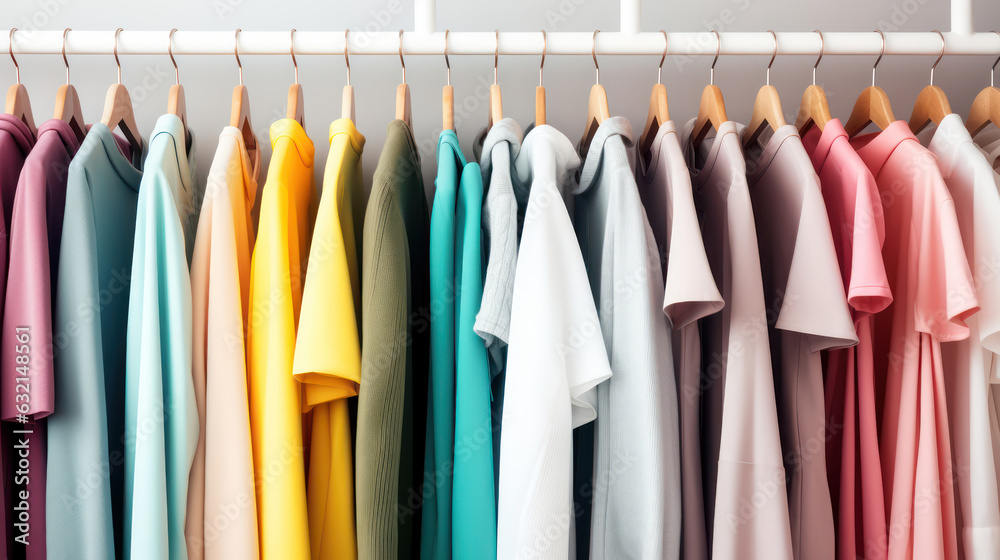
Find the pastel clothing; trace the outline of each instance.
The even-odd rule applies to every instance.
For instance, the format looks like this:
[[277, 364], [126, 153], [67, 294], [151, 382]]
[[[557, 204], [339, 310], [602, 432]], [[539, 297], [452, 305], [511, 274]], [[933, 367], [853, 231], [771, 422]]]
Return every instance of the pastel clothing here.
[[758, 558], [792, 560], [793, 556], [783, 463], [767, 329], [767, 322], [756, 231], [737, 123], [727, 121], [695, 147], [691, 140], [695, 119], [687, 123], [682, 140], [693, 182], [695, 203], [702, 218], [703, 239], [716, 284], [720, 288], [726, 305], [722, 310], [701, 320], [703, 347], [702, 386], [704, 391], [702, 467], [710, 556], [719, 560]]
[[978, 309], [977, 297], [958, 226], [954, 202], [940, 173], [936, 158], [916, 140], [905, 121], [896, 121], [880, 132], [856, 137], [850, 141], [876, 179], [884, 209], [886, 233], [883, 255], [894, 304], [874, 317], [875, 371], [885, 376], [880, 446], [888, 525], [886, 550], [888, 559], [952, 559], [958, 556], [951, 450], [941, 343], [968, 339], [970, 332], [964, 320]]
[[1000, 128], [994, 125], [987, 125], [985, 128], [974, 136], [974, 143], [984, 151], [986, 155], [988, 163], [990, 163], [994, 170], [1000, 172]]
[[639, 155], [636, 176], [639, 192], [657, 247], [664, 283], [663, 311], [672, 326], [673, 362], [678, 391], [681, 485], [681, 517], [680, 558], [687, 560], [707, 560], [708, 553], [702, 480], [701, 437], [702, 392], [701, 387], [701, 335], [698, 320], [723, 309], [723, 299], [718, 289], [705, 251], [689, 173], [674, 122], [668, 121], [661, 124], [652, 143], [648, 160]]
[[885, 559], [885, 551], [878, 546], [886, 540], [886, 520], [878, 436], [875, 373], [873, 367], [872, 315], [885, 309], [892, 300], [881, 252], [885, 234], [881, 202], [874, 177], [850, 144], [847, 134], [839, 120], [831, 119], [821, 130], [812, 126], [803, 137], [802, 142], [818, 175], [843, 284], [858, 338], [857, 347], [826, 351], [825, 409], [828, 428], [826, 450], [827, 473], [836, 529], [836, 559], [853, 560], [859, 557], [875, 560]]

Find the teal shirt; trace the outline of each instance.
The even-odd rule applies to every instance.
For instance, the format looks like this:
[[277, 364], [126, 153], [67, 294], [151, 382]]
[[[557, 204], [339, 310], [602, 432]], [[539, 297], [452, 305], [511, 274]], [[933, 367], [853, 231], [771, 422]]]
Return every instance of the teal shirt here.
[[195, 186], [194, 171], [189, 164], [182, 122], [176, 115], [161, 115], [152, 134], [138, 198], [127, 331], [125, 424], [126, 428], [124, 533], [125, 558], [143, 559], [152, 558], [187, 560], [184, 528], [189, 476], [199, 431], [192, 372], [192, 306], [187, 247], [193, 236]]
[[133, 154], [131, 160], [121, 153], [128, 147], [100, 122], [91, 128], [68, 169], [66, 203], [56, 284], [55, 322], [53, 332], [56, 410], [48, 418], [48, 448], [46, 490], [46, 545], [48, 557], [87, 560], [113, 560], [121, 549], [124, 454], [125, 345], [136, 209], [141, 176], [142, 153]]

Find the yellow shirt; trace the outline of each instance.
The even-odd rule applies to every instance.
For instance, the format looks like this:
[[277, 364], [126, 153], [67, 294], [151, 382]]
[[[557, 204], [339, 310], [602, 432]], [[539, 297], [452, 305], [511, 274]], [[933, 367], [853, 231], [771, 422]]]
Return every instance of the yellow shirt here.
[[314, 146], [299, 123], [292, 119], [280, 119], [271, 126], [272, 159], [263, 191], [257, 239], [252, 258], [250, 296], [251, 305], [248, 329], [250, 414], [261, 554], [263, 560], [305, 560], [310, 559], [304, 469], [300, 384], [291, 374], [306, 250], [309, 246], [310, 218], [314, 187], [313, 168]]
[[313, 411], [308, 488], [309, 531], [313, 560], [357, 559], [350, 418], [346, 399], [357, 395], [361, 371], [361, 356], [359, 339], [361, 294], [357, 257], [364, 209], [363, 200], [361, 157], [365, 139], [350, 120], [342, 118], [332, 122], [329, 133], [330, 149], [323, 181], [323, 190], [308, 260], [308, 279], [303, 290], [303, 304], [296, 344], [293, 374], [304, 386], [303, 411]]

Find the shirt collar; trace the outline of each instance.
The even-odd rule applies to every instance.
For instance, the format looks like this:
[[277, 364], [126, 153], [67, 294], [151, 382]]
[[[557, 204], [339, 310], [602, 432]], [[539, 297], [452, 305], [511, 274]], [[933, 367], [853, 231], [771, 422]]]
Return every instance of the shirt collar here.
[[357, 154], [362, 154], [363, 149], [365, 142], [365, 138], [357, 129], [353, 121], [348, 118], [341, 118], [332, 122], [329, 129], [329, 137], [328, 139], [331, 143], [335, 135], [340, 134], [346, 134], [350, 140], [352, 147]]
[[802, 141], [810, 156], [814, 169], [821, 170], [830, 154], [832, 147], [837, 140], [842, 138], [848, 141], [850, 140], [840, 120], [835, 117], [827, 122], [822, 131], [816, 126], [812, 126], [802, 137]]
[[649, 181], [655, 174], [656, 169], [661, 158], [662, 145], [665, 137], [669, 134], [677, 135], [676, 124], [671, 120], [661, 123], [655, 135], [652, 143], [650, 147], [650, 155], [648, 165], [639, 152], [640, 146], [636, 143], [636, 158], [640, 173], [644, 180]]
[[[719, 154], [725, 136], [729, 134], [738, 135], [738, 125], [733, 121], [726, 121], [720, 124], [717, 130], [709, 130], [703, 140], [701, 145], [696, 148], [692, 141], [697, 118], [691, 118], [685, 126], [682, 145], [689, 169], [691, 173], [693, 186], [700, 187], [711, 173]], [[740, 141], [736, 140], [738, 146]]]
[[[790, 138], [798, 138], [798, 132], [795, 126], [791, 124], [787, 124], [780, 127], [769, 136], [762, 146], [758, 143], [744, 150], [748, 178], [752, 183], [767, 169], [784, 142]], [[747, 130], [747, 127], [740, 125], [740, 142], [743, 146], [743, 137]]]
[[37, 138], [40, 139], [44, 133], [49, 133], [57, 135], [69, 154], [72, 155], [79, 149], [80, 141], [70, 125], [67, 122], [57, 118], [53, 118], [45, 121], [38, 127]]
[[308, 136], [300, 123], [294, 119], [288, 118], [276, 120], [270, 127], [270, 137], [272, 150], [279, 139], [286, 137], [291, 140], [306, 167], [311, 167], [314, 161], [315, 149], [314, 144]]
[[112, 165], [119, 176], [126, 184], [138, 192], [142, 176], [142, 171], [139, 166], [143, 160], [147, 145], [143, 139], [139, 154], [132, 153], [130, 159], [125, 153], [131, 149], [129, 143], [124, 139], [114, 134], [105, 124], [98, 122], [91, 127], [86, 138], [95, 137], [92, 142], [100, 142], [108, 160]]
[[973, 144], [972, 138], [959, 115], [952, 113], [944, 116], [939, 124], [935, 127], [928, 127], [925, 131], [928, 135], [920, 134], [920, 139], [937, 158], [943, 175], [948, 178], [952, 175], [959, 159], [958, 152], [964, 144]]
[[898, 120], [890, 124], [880, 132], [862, 135], [851, 139], [851, 144], [876, 178], [883, 167], [897, 146], [907, 140], [918, 142], [917, 138], [912, 134], [906, 121]]
[[6, 114], [0, 114], [0, 131], [6, 132], [13, 138], [24, 155], [26, 155], [34, 144], [35, 139], [30, 130], [24, 122], [12, 115]]
[[620, 138], [626, 149], [632, 146], [632, 129], [628, 120], [624, 117], [617, 116], [605, 119], [600, 125], [591, 140], [581, 172], [577, 193], [586, 191], [598, 178], [603, 154], [606, 142], [615, 137]]
[[[456, 162], [458, 168], [463, 169], [467, 163], [461, 149], [457, 135], [455, 131], [450, 129], [440, 132], [438, 151], [446, 148], [450, 148], [451, 153]], [[477, 164], [477, 169], [480, 167]]]
[[176, 156], [179, 174], [184, 191], [193, 195], [194, 179], [191, 171], [192, 167], [189, 162], [189, 157], [192, 152], [194, 140], [193, 133], [191, 137], [191, 143], [190, 148], [187, 142], [183, 123], [179, 117], [173, 114], [167, 113], [159, 117], [154, 128], [154, 132], [150, 138], [151, 144], [158, 135], [167, 134], [172, 138], [174, 145], [180, 148]]
[[260, 149], [255, 150], [253, 159], [252, 160], [245, 143], [241, 129], [231, 126], [225, 126], [219, 137], [231, 136], [237, 143], [242, 172], [242, 176], [245, 198], [248, 208], [252, 208], [254, 204], [257, 191], [258, 180], [258, 176], [260, 168]]

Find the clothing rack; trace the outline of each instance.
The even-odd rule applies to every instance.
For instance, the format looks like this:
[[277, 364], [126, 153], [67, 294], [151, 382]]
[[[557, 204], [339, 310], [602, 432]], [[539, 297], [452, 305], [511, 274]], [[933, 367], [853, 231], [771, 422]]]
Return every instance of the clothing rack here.
[[[346, 41], [344, 31], [300, 31], [290, 36], [289, 31], [242, 31], [239, 36], [239, 55], [288, 55], [292, 45], [296, 55], [325, 55], [344, 54], [346, 44], [350, 55], [398, 55], [443, 55], [445, 51], [445, 33], [436, 29], [436, 0], [414, 0], [414, 30], [400, 34], [397, 30], [352, 29]], [[541, 55], [544, 49], [548, 55], [592, 55], [595, 39], [592, 32], [552, 32], [543, 37], [541, 32], [457, 32], [449, 32], [447, 47], [449, 55]], [[820, 55], [879, 55], [884, 43], [876, 32], [824, 32], [822, 40], [815, 32], [776, 32], [777, 55]], [[669, 32], [667, 55], [716, 55], [751, 55], [768, 55], [774, 52], [774, 40], [769, 32], [722, 32], [719, 46], [714, 34], [706, 30], [698, 32]], [[13, 34], [9, 44], [15, 54], [61, 54], [65, 45], [65, 54], [114, 54], [115, 31], [70, 31], [63, 42], [63, 30], [43, 31], [25, 28]], [[603, 55], [661, 55], [664, 49], [663, 35], [657, 31], [641, 31], [641, 0], [620, 0], [620, 31], [602, 31], [596, 38], [596, 54]], [[990, 32], [973, 32], [972, 0], [951, 0], [951, 30], [944, 33], [945, 55], [1000, 55], [1000, 35]], [[178, 31], [173, 36], [173, 54], [178, 55], [234, 55], [234, 33], [227, 31]], [[935, 32], [893, 32], [885, 34], [884, 55], [937, 55], [941, 53], [941, 39]], [[119, 37], [117, 52], [122, 55], [167, 55], [169, 30], [155, 31], [122, 30]]]

